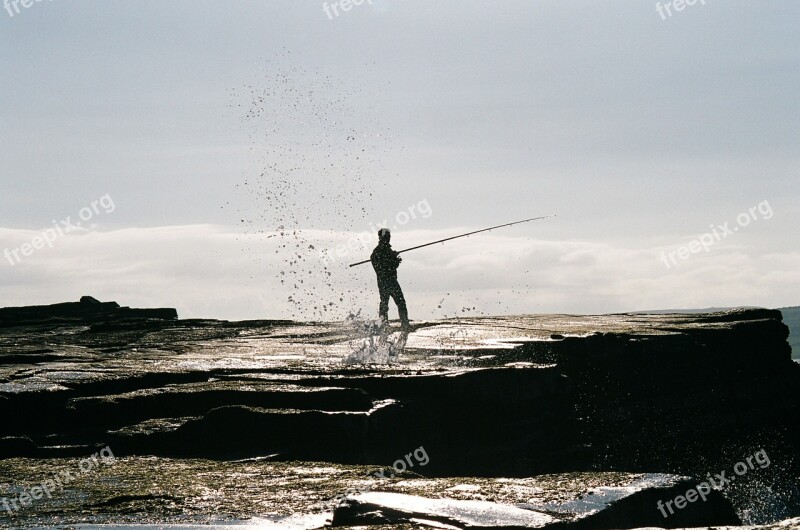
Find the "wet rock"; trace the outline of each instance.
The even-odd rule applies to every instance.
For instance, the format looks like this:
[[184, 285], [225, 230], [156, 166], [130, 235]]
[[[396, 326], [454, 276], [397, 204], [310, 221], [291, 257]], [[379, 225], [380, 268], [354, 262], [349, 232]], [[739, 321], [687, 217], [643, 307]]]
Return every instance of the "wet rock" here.
[[[397, 494], [416, 499], [447, 499], [457, 504], [474, 502], [495, 505], [489, 510], [514, 508], [542, 513], [565, 525], [575, 525], [595, 514], [598, 505], [609, 511], [618, 505], [622, 514], [638, 514], [636, 505], [652, 510], [661, 517], [651, 499], [639, 496], [650, 490], [668, 492], [670, 485], [691, 486], [689, 482], [678, 477], [666, 477], [660, 481], [646, 474], [592, 472], [548, 475], [521, 479], [459, 477], [421, 478], [412, 470], [381, 476], [379, 467], [338, 465], [315, 462], [275, 462], [262, 459], [223, 462], [204, 459], [174, 459], [149, 457], [120, 458], [85, 473], [76, 473], [83, 458], [0, 460], [0, 489], [5, 484], [39, 484], [56, 474], [71, 471], [74, 475], [67, 491], [40, 500], [35, 506], [11, 516], [0, 509], [0, 527], [71, 527], [75, 525], [117, 525], [123, 527], [145, 524], [157, 529], [171, 524], [181, 527], [227, 521], [234, 525], [249, 517], [249, 527], [262, 528], [274, 520], [279, 528], [298, 528], [294, 523], [298, 518], [314, 522], [301, 528], [322, 528], [326, 519], [331, 520], [340, 498], [347, 492]], [[422, 528], [420, 523], [406, 525], [395, 523], [381, 528]]]
[[[333, 526], [419, 523], [428, 522], [454, 528], [495, 528], [499, 529], [540, 528], [581, 529], [601, 530], [642, 526], [673, 528], [690, 525], [727, 524], [741, 524], [729, 502], [719, 492], [712, 490], [706, 493], [704, 502], [695, 502], [664, 516], [659, 509], [658, 502], [670, 501], [679, 495], [698, 487], [698, 483], [691, 479], [668, 475], [646, 475], [639, 478], [631, 476], [623, 484], [594, 488], [586, 492], [562, 491], [559, 500], [546, 502], [509, 504], [482, 500], [467, 500], [448, 498], [432, 498], [385, 492], [369, 492], [351, 496], [334, 511]], [[550, 491], [558, 491], [560, 484], [555, 476]], [[517, 487], [525, 488], [524, 482]]]
[[504, 529], [543, 528], [554, 527], [559, 520], [545, 513], [492, 502], [443, 499], [430, 499], [401, 494], [376, 492], [358, 495], [346, 501], [345, 505], [337, 509], [334, 514], [333, 527], [344, 526], [409, 523], [447, 525], [446, 528], [491, 528]]
[[67, 404], [67, 410], [76, 423], [103, 429], [115, 428], [150, 419], [191, 416], [202, 416], [213, 409], [225, 406], [245, 406], [258, 408], [319, 410], [330, 411], [367, 411], [373, 406], [370, 398], [364, 390], [349, 388], [313, 388], [276, 383], [262, 382], [218, 381], [165, 386], [97, 397], [83, 397], [70, 399]]
[[[343, 463], [390, 463], [407, 450], [424, 444], [434, 457], [426, 473], [483, 475], [544, 473], [560, 468], [578, 443], [570, 385], [554, 368], [529, 367], [450, 371], [420, 376], [303, 378], [296, 382], [309, 386], [306, 392], [285, 393], [278, 401], [267, 392], [250, 394], [249, 401], [273, 402], [273, 409], [245, 406], [221, 407], [181, 426], [175, 433], [144, 436], [119, 441], [136, 454], [241, 458], [276, 454], [285, 459], [320, 460]], [[79, 399], [71, 403], [81, 415], [101, 421], [113, 421], [114, 410], [122, 411], [121, 418], [142, 420], [151, 408], [159, 408], [152, 416], [188, 414], [199, 409], [185, 385], [168, 393], [149, 391], [131, 396]], [[310, 385], [346, 387], [331, 392], [329, 403], [321, 403], [326, 394]], [[360, 400], [338, 402], [339, 407], [332, 407], [336, 395], [355, 394]], [[373, 409], [367, 412], [363, 407], [367, 395], [371, 397]], [[223, 433], [238, 433], [235, 445]], [[300, 411], [316, 404], [317, 411]], [[238, 402], [248, 393], [238, 392]], [[138, 407], [152, 398], [152, 404]], [[157, 405], [166, 396], [163, 407]]]
[[[43, 456], [74, 455], [83, 448], [111, 445], [119, 455], [153, 455], [224, 460], [258, 458], [388, 466], [413, 449], [424, 445], [431, 463], [414, 472], [427, 477], [523, 477], [575, 471], [646, 471], [698, 477], [727, 470], [762, 449], [773, 465], [752, 469], [726, 492], [735, 508], [758, 522], [800, 513], [797, 454], [800, 450], [800, 366], [790, 360], [786, 328], [775, 311], [748, 310], [706, 315], [522, 316], [464, 319], [417, 323], [403, 354], [391, 364], [347, 365], [342, 362], [362, 338], [345, 324], [326, 323], [117, 320], [87, 325], [54, 324], [5, 328], [0, 336], [0, 401], [5, 409], [0, 435], [29, 439]], [[87, 300], [86, 307], [106, 307]], [[426, 497], [428, 493], [395, 491]]]
[[115, 439], [113, 443], [121, 454], [154, 454], [177, 457], [196, 457], [235, 460], [255, 457], [280, 456], [286, 459], [308, 459], [352, 463], [359, 462], [359, 455], [363, 450], [363, 434], [366, 429], [367, 413], [329, 413], [318, 411], [274, 410], [237, 406], [215, 408], [201, 418], [186, 422], [173, 432], [152, 434], [148, 436]]

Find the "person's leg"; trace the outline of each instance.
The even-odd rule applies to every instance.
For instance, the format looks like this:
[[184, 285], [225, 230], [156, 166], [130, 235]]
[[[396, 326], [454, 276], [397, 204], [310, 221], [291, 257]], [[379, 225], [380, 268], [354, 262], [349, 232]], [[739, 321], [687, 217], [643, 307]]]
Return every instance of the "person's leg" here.
[[389, 290], [383, 287], [379, 286], [379, 294], [380, 298], [379, 309], [379, 316], [383, 321], [383, 323], [388, 323], [388, 307], [390, 294]]
[[394, 286], [393, 284], [392, 296], [397, 306], [401, 322], [402, 327], [406, 330], [409, 326], [409, 321], [407, 307], [405, 299], [401, 288], [399, 283], [395, 282]]

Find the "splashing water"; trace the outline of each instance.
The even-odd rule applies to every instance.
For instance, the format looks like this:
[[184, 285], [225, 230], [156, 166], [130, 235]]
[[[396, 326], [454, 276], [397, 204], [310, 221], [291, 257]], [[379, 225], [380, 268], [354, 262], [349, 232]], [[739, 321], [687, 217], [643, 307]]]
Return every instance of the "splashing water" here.
[[[364, 95], [379, 93], [382, 86], [366, 86], [363, 81], [319, 68], [307, 69], [298, 65], [290, 50], [284, 49], [260, 64], [261, 72], [252, 82], [231, 90], [231, 108], [240, 116], [242, 129], [250, 138], [251, 163], [237, 187], [240, 201], [232, 206], [243, 233], [243, 250], [249, 258], [270, 273], [275, 289], [268, 290], [256, 279], [257, 287], [266, 299], [272, 299], [276, 288], [283, 318], [330, 321], [340, 319], [372, 292], [364, 287], [363, 273], [342, 266], [342, 255], [330, 256], [337, 244], [349, 243], [351, 236], [365, 226], [365, 218], [380, 219], [373, 196], [387, 182], [391, 182], [396, 172], [389, 166], [397, 149], [392, 131], [383, 126]], [[274, 254], [264, 255], [252, 252], [251, 245], [260, 245], [267, 237], [275, 247]]]
[[375, 320], [362, 318], [359, 311], [355, 314], [349, 314], [344, 323], [355, 331], [357, 338], [352, 345], [352, 350], [343, 361], [344, 365], [390, 364], [397, 361], [400, 354], [404, 349], [408, 336], [407, 332], [392, 333], [386, 322], [381, 319]]

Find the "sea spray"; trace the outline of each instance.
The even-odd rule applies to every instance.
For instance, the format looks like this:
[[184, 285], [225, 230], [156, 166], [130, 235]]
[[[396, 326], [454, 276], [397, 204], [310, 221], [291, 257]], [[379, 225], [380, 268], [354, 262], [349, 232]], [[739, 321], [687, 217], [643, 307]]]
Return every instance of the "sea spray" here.
[[351, 351], [343, 361], [345, 365], [390, 364], [397, 360], [405, 345], [407, 338], [407, 333], [401, 333], [395, 338], [385, 323], [382, 319], [375, 320], [362, 318], [359, 311], [355, 314], [350, 314], [344, 321], [347, 326], [354, 330], [356, 337], [351, 343]]

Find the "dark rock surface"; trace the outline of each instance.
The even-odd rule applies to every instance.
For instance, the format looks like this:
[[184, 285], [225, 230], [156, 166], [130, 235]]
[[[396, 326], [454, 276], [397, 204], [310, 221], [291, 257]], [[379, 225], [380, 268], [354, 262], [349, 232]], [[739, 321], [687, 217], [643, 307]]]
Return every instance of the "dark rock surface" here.
[[[412, 519], [443, 520], [441, 509], [432, 517], [430, 506], [448, 505], [450, 527], [459, 528], [470, 521], [491, 521], [490, 528], [509, 528], [508, 522], [524, 523], [526, 528], [537, 528], [536, 521], [546, 521], [548, 528], [600, 528], [641, 526], [655, 520], [654, 516], [674, 527], [681, 527], [681, 521], [736, 520], [728, 502], [714, 491], [704, 504], [692, 504], [674, 518], [666, 521], [655, 508], [656, 496], [670, 497], [695, 485], [692, 479], [667, 475], [591, 472], [548, 475], [520, 479], [459, 477], [425, 478], [412, 471], [376, 476], [380, 468], [301, 462], [273, 462], [262, 460], [236, 462], [138, 457], [118, 458], [85, 474], [75, 473], [70, 494], [43, 498], [28, 514], [20, 512], [18, 519], [30, 526], [46, 524], [58, 517], [60, 524], [138, 524], [148, 521], [169, 522], [183, 528], [200, 520], [242, 530], [240, 526], [226, 526], [260, 513], [260, 517], [249, 520], [253, 528], [319, 528], [327, 523], [339, 527], [357, 522], [361, 526], [369, 515], [364, 509], [371, 501], [387, 527], [400, 527]], [[59, 472], [80, 470], [80, 459], [16, 459], [0, 461], [0, 473], [5, 479], [36, 484]], [[388, 503], [397, 508], [397, 497], [414, 510], [388, 512]], [[336, 497], [348, 491], [357, 492], [339, 506]], [[5, 521], [0, 511], [0, 524]]]
[[[696, 481], [671, 475], [619, 476], [606, 478], [613, 484], [595, 488], [588, 488], [578, 493], [562, 485], [564, 481], [581, 482], [588, 478], [581, 475], [565, 476], [542, 476], [537, 482], [539, 491], [547, 489], [561, 490], [560, 498], [544, 502], [535, 498], [527, 500], [516, 498], [517, 502], [455, 499], [447, 496], [432, 498], [385, 492], [367, 492], [352, 496], [334, 511], [333, 526], [352, 526], [368, 524], [409, 523], [430, 521], [456, 528], [537, 528], [610, 529], [643, 526], [676, 528], [689, 524], [736, 524], [740, 522], [727, 500], [715, 491], [703, 502], [691, 504], [666, 518], [655, 507], [660, 499], [670, 499], [697, 487]], [[523, 480], [506, 484], [515, 487], [517, 495], [529, 488], [528, 494], [536, 498], [537, 490]]]
[[178, 319], [177, 310], [170, 308], [144, 309], [137, 309], [126, 307], [121, 307], [115, 302], [101, 302], [90, 296], [82, 296], [79, 302], [71, 302], [40, 306], [33, 306], [0, 308], [0, 328], [13, 326], [43, 324], [87, 323], [134, 319], [162, 319], [169, 320]]
[[[356, 365], [342, 362], [364, 342], [357, 329], [347, 324], [264, 321], [242, 322], [108, 319], [78, 324], [59, 323], [7, 326], [0, 334], [0, 403], [5, 415], [0, 427], [0, 458], [76, 458], [108, 445], [118, 457], [170, 459], [215, 459], [224, 467], [239, 459], [267, 458], [274, 462], [308, 461], [339, 465], [390, 465], [423, 445], [430, 461], [413, 471], [430, 479], [452, 477], [527, 479], [548, 474], [617, 472], [670, 474], [704, 480], [750, 459], [750, 468], [722, 490], [717, 520], [691, 510], [669, 517], [669, 527], [733, 523], [724, 510], [731, 506], [748, 522], [774, 521], [800, 515], [799, 429], [800, 367], [791, 360], [786, 327], [777, 311], [751, 309], [714, 314], [570, 316], [554, 315], [459, 319], [416, 323], [403, 354], [390, 364]], [[377, 510], [375, 497], [354, 497], [348, 517]], [[751, 465], [755, 454], [768, 455], [769, 464]], [[453, 497], [398, 491], [429, 499]], [[394, 506], [378, 510], [402, 518]], [[641, 526], [655, 523], [631, 518], [629, 524]], [[653, 500], [647, 511], [659, 516]]]

